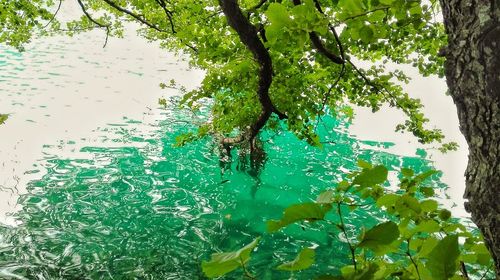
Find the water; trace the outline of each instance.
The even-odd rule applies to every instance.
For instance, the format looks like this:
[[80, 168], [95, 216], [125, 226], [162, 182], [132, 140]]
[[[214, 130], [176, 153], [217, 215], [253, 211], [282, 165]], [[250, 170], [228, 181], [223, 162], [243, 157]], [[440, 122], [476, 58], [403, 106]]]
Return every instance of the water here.
[[[176, 136], [191, 129], [189, 114], [171, 106], [165, 109], [154, 107], [158, 95], [157, 83], [174, 78], [195, 84], [184, 63], [155, 64], [162, 52], [142, 51], [142, 59], [132, 60], [133, 47], [124, 53], [113, 49], [113, 39], [104, 54], [98, 52], [100, 37], [87, 36], [97, 48], [89, 49], [59, 41], [23, 55], [0, 48], [0, 98], [2, 113], [13, 113], [7, 124], [0, 127], [2, 161], [1, 174], [9, 174], [0, 180], [2, 199], [8, 197], [18, 205], [8, 209], [10, 223], [0, 226], [0, 279], [201, 279], [200, 262], [207, 260], [212, 252], [236, 250], [258, 236], [264, 236], [249, 267], [260, 279], [285, 279], [290, 275], [272, 269], [283, 261], [292, 259], [302, 246], [316, 247], [318, 262], [311, 269], [294, 275], [299, 279], [305, 279], [347, 263], [348, 248], [339, 239], [339, 231], [324, 225], [301, 228], [295, 224], [274, 235], [265, 233], [265, 220], [279, 218], [284, 208], [293, 203], [308, 201], [343, 177], [347, 171], [355, 168], [357, 158], [387, 165], [391, 169], [390, 178], [394, 179], [401, 166], [414, 168], [418, 172], [430, 169], [433, 164], [422, 149], [404, 156], [388, 153], [394, 148], [391, 142], [362, 141], [350, 135], [348, 122], [329, 120], [319, 127], [325, 144], [323, 149], [312, 148], [286, 133], [275, 135], [269, 132], [263, 136], [267, 160], [264, 167], [258, 172], [247, 168], [236, 160], [223, 172], [220, 165], [216, 146], [209, 138], [178, 149], [171, 146]], [[351, 232], [362, 225], [369, 226], [378, 215], [371, 209], [357, 210], [348, 220]], [[9, 171], [13, 165], [19, 183], [14, 187]], [[444, 187], [438, 174], [430, 183], [439, 189]], [[182, 71], [164, 72], [165, 67], [173, 67]], [[241, 279], [237, 273], [227, 279]], [[148, 47], [141, 44], [135, 51]]]
[[[195, 279], [200, 277], [200, 264], [211, 252], [233, 250], [260, 235], [265, 236], [252, 265], [259, 278], [275, 279], [287, 276], [271, 268], [288, 259], [303, 246], [319, 246], [317, 250], [319, 262], [314, 268], [297, 275], [304, 277], [323, 271], [329, 266], [336, 266], [347, 261], [347, 248], [337, 241], [338, 232], [321, 231], [321, 226], [303, 230], [297, 225], [272, 236], [265, 233], [265, 220], [279, 217], [286, 205], [312, 199], [320, 192], [342, 178], [345, 171], [355, 168], [357, 158], [385, 164], [395, 171], [403, 165], [421, 171], [431, 168], [431, 163], [422, 156], [404, 157], [389, 154], [380, 149], [391, 144], [374, 142], [362, 143], [348, 135], [345, 123], [331, 121], [322, 128], [326, 143], [323, 149], [310, 148], [288, 133], [277, 135], [269, 133], [264, 138], [268, 159], [258, 178], [248, 169], [237, 168], [238, 160], [234, 162], [229, 170], [221, 173], [215, 145], [208, 139], [180, 148], [171, 147], [177, 135], [190, 129], [182, 120], [189, 120], [188, 116], [172, 107], [163, 112], [160, 121], [149, 123], [128, 119], [121, 123], [110, 125], [100, 130], [102, 144], [82, 148], [68, 157], [59, 155], [58, 145], [47, 145], [44, 149], [45, 159], [31, 173], [44, 169], [46, 174], [28, 184], [26, 193], [18, 199], [23, 208], [13, 215], [21, 223], [16, 227], [3, 227], [0, 232], [0, 275], [31, 279]], [[356, 211], [354, 224], [358, 226], [370, 221], [371, 211]], [[361, 148], [367, 145], [375, 146], [371, 149]], [[442, 184], [435, 178], [436, 187]], [[151, 128], [139, 130], [143, 125]]]

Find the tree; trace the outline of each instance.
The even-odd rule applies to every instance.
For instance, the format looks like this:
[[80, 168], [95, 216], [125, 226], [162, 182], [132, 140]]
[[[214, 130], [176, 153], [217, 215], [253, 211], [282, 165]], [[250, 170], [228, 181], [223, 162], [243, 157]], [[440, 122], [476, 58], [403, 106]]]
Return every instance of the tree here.
[[[185, 0], [172, 1], [166, 0], [76, 0], [82, 11], [82, 19], [62, 24], [55, 17], [62, 1], [44, 0], [0, 0], [0, 41], [22, 48], [36, 30], [43, 35], [59, 32], [74, 33], [94, 28], [102, 29], [106, 33], [105, 46], [108, 35], [121, 36], [125, 21], [135, 21], [143, 26], [139, 34], [150, 40], [160, 41], [163, 47], [189, 54], [192, 65], [206, 70], [206, 76], [199, 89], [184, 93], [183, 104], [195, 110], [198, 101], [208, 98], [213, 100], [211, 121], [201, 125], [198, 131], [179, 138], [180, 144], [210, 134], [216, 134], [226, 149], [245, 143], [253, 150], [260, 130], [264, 127], [279, 129], [278, 120], [284, 120], [286, 128], [312, 145], [321, 146], [315, 127], [324, 115], [352, 116], [351, 104], [369, 107], [375, 112], [385, 104], [400, 109], [408, 118], [395, 129], [413, 133], [422, 143], [443, 142], [444, 137], [439, 129], [426, 128], [427, 120], [420, 110], [422, 105], [403, 91], [400, 85], [410, 79], [401, 71], [387, 71], [384, 65], [389, 62], [413, 64], [424, 75], [444, 75], [444, 58], [437, 55], [440, 48], [446, 44], [445, 27], [435, 18], [440, 9], [437, 1], [373, 0], [210, 0], [197, 1]], [[498, 4], [475, 0], [458, 2], [441, 0], [450, 45], [446, 49], [446, 73], [451, 93], [457, 105], [462, 129], [471, 147], [466, 196], [470, 199], [470, 209], [474, 220], [485, 235], [499, 271], [499, 243], [498, 239], [499, 217], [498, 205], [494, 204], [498, 182], [498, 104], [498, 94], [495, 94], [497, 59], [494, 51], [498, 42]], [[447, 150], [455, 148], [455, 143], [444, 143], [442, 149]]]
[[468, 166], [466, 172], [466, 187], [465, 198], [467, 198], [466, 209], [471, 212], [473, 220], [481, 230], [496, 263], [497, 278], [500, 278], [500, 206], [498, 202], [500, 186], [500, 165], [499, 161], [500, 147], [500, 78], [498, 74], [500, 67], [500, 59], [494, 50], [498, 50], [500, 46], [500, 7], [498, 1], [441, 1], [446, 28], [448, 35], [448, 46], [444, 48], [442, 54], [446, 56], [446, 62], [445, 67], [448, 86], [452, 97], [457, 107], [461, 130], [469, 145], [469, 153]]

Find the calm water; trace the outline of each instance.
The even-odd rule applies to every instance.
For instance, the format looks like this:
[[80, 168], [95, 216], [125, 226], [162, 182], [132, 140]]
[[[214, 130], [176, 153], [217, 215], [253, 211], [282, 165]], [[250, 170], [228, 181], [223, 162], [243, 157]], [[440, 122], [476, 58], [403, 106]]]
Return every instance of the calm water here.
[[[323, 150], [312, 148], [286, 133], [276, 135], [269, 133], [263, 136], [267, 159], [265, 166], [257, 173], [247, 168], [234, 156], [235, 160], [228, 169], [222, 172], [216, 152], [216, 146], [208, 139], [180, 148], [172, 147], [175, 137], [191, 128], [188, 114], [173, 107], [168, 107], [150, 121], [129, 116], [95, 129], [92, 143], [81, 137], [76, 137], [66, 140], [46, 142], [41, 156], [29, 164], [30, 168], [24, 173], [35, 178], [26, 184], [26, 191], [17, 198], [21, 208], [10, 215], [20, 223], [16, 226], [0, 226], [0, 279], [201, 279], [200, 265], [212, 252], [234, 250], [262, 234], [263, 238], [250, 266], [260, 279], [284, 279], [290, 275], [272, 269], [284, 260], [290, 260], [303, 246], [317, 246], [317, 264], [307, 271], [296, 274], [298, 279], [306, 279], [347, 262], [347, 248], [339, 240], [339, 232], [334, 229], [322, 230], [322, 226], [308, 227], [291, 226], [284, 231], [271, 236], [265, 232], [265, 220], [279, 218], [284, 208], [293, 203], [314, 199], [317, 194], [342, 178], [345, 171], [354, 169], [357, 158], [388, 165], [393, 171], [392, 176], [403, 166], [422, 171], [432, 168], [423, 151], [405, 157], [394, 155], [384, 151], [391, 143], [359, 141], [349, 135], [347, 123], [330, 120], [319, 127], [325, 143]], [[368, 209], [354, 212], [349, 221], [351, 231], [360, 226], [374, 223], [374, 211]], [[0, 92], [5, 100], [12, 100], [30, 92], [28, 81], [24, 92]], [[2, 73], [3, 82], [16, 80], [23, 69], [15, 69], [9, 73]], [[7, 65], [6, 53], [0, 55], [0, 70]], [[437, 187], [444, 187], [437, 175], [432, 183]], [[9, 59], [23, 59], [10, 54]]]

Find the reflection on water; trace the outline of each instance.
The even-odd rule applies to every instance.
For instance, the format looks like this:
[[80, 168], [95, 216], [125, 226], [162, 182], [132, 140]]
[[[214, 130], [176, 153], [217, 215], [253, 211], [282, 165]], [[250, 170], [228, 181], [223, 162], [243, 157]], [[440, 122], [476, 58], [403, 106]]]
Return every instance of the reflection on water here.
[[[31, 47], [34, 51], [21, 54], [0, 46], [0, 113], [13, 113], [7, 124], [0, 126], [0, 214], [8, 203], [19, 204], [18, 210], [8, 205], [17, 226], [0, 226], [0, 279], [201, 279], [200, 264], [211, 252], [233, 250], [262, 234], [263, 240], [250, 266], [255, 268], [259, 279], [283, 279], [289, 276], [271, 268], [295, 255], [299, 247], [316, 246], [318, 263], [309, 270], [296, 274], [297, 278], [304, 279], [345, 262], [347, 248], [341, 243], [336, 229], [321, 230], [321, 225], [303, 228], [294, 225], [272, 236], [265, 233], [265, 220], [279, 218], [285, 206], [310, 199], [354, 168], [357, 157], [392, 167], [392, 178], [402, 165], [421, 171], [432, 168], [424, 154], [404, 157], [384, 152], [392, 143], [356, 140], [347, 133], [347, 124], [330, 121], [321, 128], [325, 144], [323, 149], [310, 148], [290, 134], [263, 135], [263, 152], [260, 159], [238, 160], [236, 153], [227, 171], [221, 172], [215, 146], [209, 139], [181, 148], [172, 148], [175, 136], [190, 129], [183, 120], [190, 120], [183, 112], [171, 107], [166, 110], [151, 108], [159, 95], [157, 84], [174, 78], [185, 85], [195, 85], [201, 75], [188, 71], [186, 66], [156, 48], [133, 41], [110, 41], [106, 50], [101, 49], [101, 36], [90, 33], [72, 40], [50, 39]], [[350, 231], [363, 224], [369, 225], [373, 209], [353, 212]], [[436, 187], [444, 187], [436, 176], [433, 183]]]
[[[27, 48], [27, 52], [21, 53], [0, 44], [0, 113], [11, 114], [6, 123], [0, 126], [0, 223], [13, 223], [12, 219], [5, 219], [5, 213], [16, 210], [17, 192], [24, 192], [26, 183], [32, 178], [38, 178], [41, 174], [25, 174], [26, 170], [38, 169], [43, 172], [38, 160], [44, 156], [40, 148], [44, 145], [56, 145], [62, 150], [59, 155], [77, 151], [83, 146], [102, 142], [94, 130], [107, 124], [120, 122], [125, 118], [149, 122], [158, 119], [159, 110], [153, 109], [159, 97], [175, 93], [172, 89], [160, 90], [158, 84], [175, 78], [181, 85], [191, 88], [197, 85], [201, 79], [203, 72], [191, 69], [180, 57], [164, 51], [157, 46], [131, 36], [121, 39], [111, 38], [106, 48], [102, 48], [102, 33], [97, 30], [73, 38], [63, 37], [53, 37], [34, 40]], [[150, 128], [147, 126], [137, 126], [138, 130]]]
[[[301, 246], [319, 246], [317, 251], [319, 263], [311, 269], [296, 275], [302, 279], [344, 262], [347, 248], [340, 243], [334, 229], [321, 231], [319, 226], [303, 229], [295, 225], [272, 237], [265, 233], [265, 220], [279, 217], [284, 207], [292, 203], [308, 200], [344, 176], [343, 171], [354, 168], [357, 157], [384, 164], [397, 171], [402, 165], [422, 171], [430, 168], [430, 163], [422, 157], [399, 157], [378, 149], [390, 143], [367, 143], [376, 147], [369, 149], [346, 133], [346, 124], [331, 121], [322, 129], [327, 143], [323, 149], [312, 148], [288, 134], [263, 136], [268, 159], [258, 177], [238, 169], [236, 161], [226, 173], [221, 174], [215, 145], [208, 139], [179, 149], [171, 147], [176, 135], [189, 129], [180, 119], [187, 118], [181, 111], [169, 107], [157, 123], [144, 123], [135, 120], [108, 126], [100, 131], [102, 144], [84, 147], [70, 157], [58, 155], [58, 146], [48, 146], [44, 149], [45, 157], [41, 165], [47, 172], [43, 177], [28, 184], [27, 193], [19, 198], [22, 209], [14, 215], [22, 223], [16, 227], [3, 227], [0, 232], [0, 275], [31, 279], [200, 279], [200, 262], [216, 250], [231, 250], [263, 234], [263, 241], [252, 262], [260, 279], [279, 279], [288, 276], [271, 268], [284, 259], [289, 259]], [[371, 222], [372, 210], [354, 212], [353, 226]], [[137, 130], [142, 126], [151, 126], [149, 130]]]

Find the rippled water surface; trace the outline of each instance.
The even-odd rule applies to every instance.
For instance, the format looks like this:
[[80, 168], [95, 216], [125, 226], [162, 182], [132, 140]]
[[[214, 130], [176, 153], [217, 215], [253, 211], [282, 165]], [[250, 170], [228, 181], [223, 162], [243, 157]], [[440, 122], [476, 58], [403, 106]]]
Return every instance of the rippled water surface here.
[[[349, 170], [355, 168], [357, 158], [388, 165], [395, 172], [403, 166], [422, 171], [431, 168], [431, 163], [425, 159], [425, 153], [403, 157], [384, 152], [391, 143], [363, 142], [351, 137], [347, 130], [348, 124], [331, 120], [321, 127], [324, 145], [323, 149], [312, 148], [286, 133], [276, 135], [269, 133], [263, 136], [267, 159], [265, 167], [257, 172], [248, 168], [234, 155], [235, 160], [225, 172], [221, 171], [216, 145], [208, 139], [180, 148], [172, 147], [176, 136], [192, 128], [183, 121], [190, 120], [186, 112], [171, 107], [166, 109], [152, 122], [125, 117], [122, 121], [104, 126], [96, 130], [98, 142], [90, 144], [78, 138], [63, 142], [45, 143], [42, 156], [26, 174], [41, 174], [27, 184], [26, 191], [17, 201], [23, 208], [12, 214], [19, 226], [0, 226], [0, 278], [25, 279], [195, 279], [202, 278], [200, 263], [215, 251], [235, 250], [261, 234], [263, 239], [250, 266], [260, 279], [283, 279], [290, 275], [272, 269], [284, 260], [290, 260], [303, 246], [317, 246], [317, 264], [307, 271], [296, 274], [298, 279], [306, 279], [347, 262], [347, 247], [339, 242], [338, 233], [335, 229], [321, 230], [321, 226], [302, 228], [295, 225], [271, 236], [265, 232], [265, 220], [279, 218], [284, 208], [290, 204], [313, 199], [320, 191], [333, 186]], [[356, 211], [349, 221], [353, 228], [373, 223], [373, 211]], [[79, 147], [71, 153], [62, 153], [61, 148]], [[17, 73], [3, 73], [2, 79], [8, 79]], [[436, 187], [443, 187], [436, 176], [434, 183]]]

